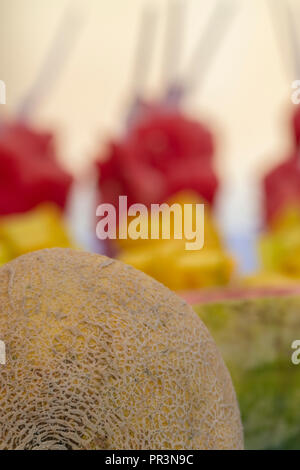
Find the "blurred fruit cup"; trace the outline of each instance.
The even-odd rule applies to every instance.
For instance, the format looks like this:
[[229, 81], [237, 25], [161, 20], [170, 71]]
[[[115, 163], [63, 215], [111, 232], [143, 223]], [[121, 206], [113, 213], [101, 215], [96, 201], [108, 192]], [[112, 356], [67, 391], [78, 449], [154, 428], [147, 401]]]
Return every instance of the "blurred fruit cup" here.
[[300, 207], [290, 205], [277, 214], [269, 228], [261, 237], [259, 243], [259, 248], [263, 269], [266, 271], [280, 274], [288, 278], [300, 280]]
[[[186, 243], [190, 241], [184, 235], [184, 230], [183, 226], [176, 228], [175, 224], [183, 223], [183, 218], [180, 222], [172, 216], [164, 220], [169, 220], [168, 232], [170, 233], [170, 239], [162, 239], [162, 214], [160, 219], [159, 234], [159, 239], [151, 240], [151, 217], [148, 218], [148, 239], [131, 240], [130, 238], [115, 241], [117, 249], [117, 257], [125, 263], [132, 265], [150, 275], [174, 290], [202, 288], [201, 287], [227, 284], [231, 279], [235, 265], [232, 257], [225, 252], [221, 239], [212, 218], [208, 204], [205, 204], [204, 227], [204, 246], [201, 250], [191, 251], [186, 250]], [[182, 191], [167, 201], [168, 208], [174, 204], [179, 204], [184, 214], [184, 204], [202, 204], [203, 200], [195, 193], [191, 191]], [[190, 226], [196, 227], [196, 212], [192, 211]], [[174, 234], [180, 227], [183, 237], [179, 240], [174, 238]]]
[[49, 203], [44, 203], [32, 210], [21, 214], [16, 214], [0, 217], [0, 263], [4, 263], [14, 258], [29, 252], [46, 248], [59, 247], [76, 247], [69, 234], [63, 219], [62, 211], [55, 204]]

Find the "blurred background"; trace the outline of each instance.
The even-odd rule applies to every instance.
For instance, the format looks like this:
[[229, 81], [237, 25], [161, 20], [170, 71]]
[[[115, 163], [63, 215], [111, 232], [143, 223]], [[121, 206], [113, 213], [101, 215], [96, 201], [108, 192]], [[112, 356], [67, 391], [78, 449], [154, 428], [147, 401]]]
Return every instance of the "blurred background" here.
[[[296, 107], [291, 102], [292, 84], [297, 78], [299, 66], [297, 55], [299, 44], [295, 34], [299, 9], [298, 1], [218, 0], [207, 3], [196, 0], [181, 1], [112, 0], [108, 2], [97, 0], [82, 1], [78, 0], [0, 0], [0, 77], [6, 84], [6, 104], [0, 107], [2, 122], [22, 122], [38, 131], [49, 130], [55, 134], [55, 160], [78, 181], [91, 174], [93, 162], [107, 158], [106, 151], [111, 140], [121, 136], [139, 99], [152, 103], [159, 101], [174, 84], [185, 89], [179, 106], [181, 112], [204, 124], [213, 136], [213, 170], [218, 180], [218, 188], [213, 195], [213, 212], [223, 239], [238, 258], [237, 264], [244, 273], [258, 268], [255, 246], [257, 233], [264, 225], [265, 208], [263, 178], [293, 150], [292, 116]], [[91, 242], [85, 231], [92, 230], [92, 221], [88, 222], [88, 213], [92, 217], [92, 189], [89, 197], [74, 197], [79, 194], [76, 186], [74, 191], [65, 188], [71, 207], [72, 230], [79, 242], [87, 245]], [[84, 189], [93, 187], [91, 179]], [[207, 198], [200, 186], [199, 195]], [[17, 208], [3, 212], [20, 212]], [[96, 189], [101, 191], [101, 181]], [[85, 213], [80, 219], [80, 210]]]
[[[290, 104], [291, 83], [294, 78], [287, 51], [283, 51], [286, 40], [282, 37], [275, 37], [268, 2], [257, 0], [242, 0], [237, 2], [235, 15], [209, 68], [186, 101], [185, 106], [195, 115], [217, 126], [220, 143], [217, 160], [219, 174], [224, 181], [231, 182], [240, 178], [245, 172], [261, 172], [280, 159], [289, 142], [288, 132], [285, 127], [286, 109]], [[134, 89], [134, 66], [142, 12], [149, 2], [142, 0], [94, 0], [82, 1], [72, 0], [80, 16], [79, 25], [80, 31], [74, 38], [72, 50], [54, 82], [32, 116], [32, 121], [39, 126], [54, 127], [58, 131], [62, 158], [72, 171], [77, 172], [88, 164], [98, 146], [105, 144], [108, 135], [118, 130]], [[1, 79], [7, 83], [7, 105], [1, 108], [1, 115], [13, 116], [25, 95], [36, 79], [66, 8], [71, 3], [67, 0], [0, 0], [0, 53]], [[184, 70], [216, 4], [227, 0], [214, 0], [209, 3], [197, 0], [186, 0], [184, 4], [185, 24], [180, 47], [179, 70]], [[145, 92], [150, 96], [162, 90], [167, 74], [164, 68], [165, 38], [168, 15], [168, 0], [151, 0], [151, 6], [155, 6], [158, 24], [153, 39], [153, 57], [149, 58], [149, 73], [145, 82]]]

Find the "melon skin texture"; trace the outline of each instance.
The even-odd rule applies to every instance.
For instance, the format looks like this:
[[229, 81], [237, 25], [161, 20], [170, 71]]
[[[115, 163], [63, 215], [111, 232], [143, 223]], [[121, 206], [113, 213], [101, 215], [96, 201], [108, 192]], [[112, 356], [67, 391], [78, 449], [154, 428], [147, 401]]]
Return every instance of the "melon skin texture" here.
[[240, 415], [231, 379], [222, 359], [207, 329], [190, 307], [176, 295], [153, 279], [131, 267], [105, 257], [67, 249], [49, 249], [28, 254], [18, 258], [0, 268], [0, 339], [6, 343], [6, 365], [0, 367], [0, 449], [241, 449], [243, 445]]
[[300, 338], [300, 290], [292, 288], [288, 290], [273, 288], [273, 294], [270, 289], [266, 289], [267, 293], [256, 291], [257, 297], [250, 298], [252, 293], [250, 288], [248, 299], [246, 289], [241, 290], [244, 298], [222, 300], [222, 293], [218, 292], [214, 301], [211, 293], [209, 302], [195, 304], [194, 308], [211, 332], [231, 373], [239, 401], [244, 429], [246, 449], [300, 449], [300, 366], [292, 364], [292, 355], [295, 350], [291, 347], [293, 341]]

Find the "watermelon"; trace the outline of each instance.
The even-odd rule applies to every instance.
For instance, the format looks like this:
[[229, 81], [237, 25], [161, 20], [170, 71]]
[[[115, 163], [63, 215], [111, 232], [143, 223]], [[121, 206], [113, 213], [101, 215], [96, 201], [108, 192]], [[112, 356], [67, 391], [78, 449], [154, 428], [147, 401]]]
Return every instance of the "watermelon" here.
[[292, 116], [292, 129], [293, 145], [291, 151], [283, 161], [268, 172], [263, 181], [264, 199], [265, 219], [267, 226], [272, 226], [277, 217], [281, 217], [282, 213], [291, 208], [296, 208], [300, 209], [300, 158], [299, 154], [300, 144], [300, 106], [298, 106]]
[[55, 142], [52, 134], [37, 131], [21, 123], [3, 125], [0, 130], [0, 216], [28, 212], [42, 203], [51, 202], [64, 209], [66, 205], [69, 192], [72, 182], [72, 177], [60, 164], [56, 152]]
[[136, 122], [126, 135], [111, 142], [105, 154], [97, 156], [97, 169], [99, 177], [99, 188], [101, 192], [101, 202], [113, 204], [117, 208], [119, 195], [126, 195], [128, 199], [128, 206], [138, 202], [149, 206], [153, 203], [162, 203], [180, 191], [189, 190], [193, 191], [210, 204], [214, 202], [219, 183], [214, 167], [215, 142], [212, 133], [201, 123], [179, 112], [153, 112], [143, 119]]

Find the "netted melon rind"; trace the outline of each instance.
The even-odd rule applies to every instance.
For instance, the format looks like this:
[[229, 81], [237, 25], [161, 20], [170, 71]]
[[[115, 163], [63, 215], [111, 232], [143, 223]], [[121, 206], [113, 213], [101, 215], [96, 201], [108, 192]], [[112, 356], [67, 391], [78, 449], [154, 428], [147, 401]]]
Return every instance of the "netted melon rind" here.
[[240, 449], [243, 445], [241, 422], [235, 394], [229, 374], [206, 327], [188, 305], [169, 290], [146, 275], [130, 267], [102, 256], [66, 249], [49, 249], [25, 255], [0, 268], [0, 339], [6, 343], [6, 365], [0, 367], [0, 449]]

